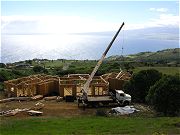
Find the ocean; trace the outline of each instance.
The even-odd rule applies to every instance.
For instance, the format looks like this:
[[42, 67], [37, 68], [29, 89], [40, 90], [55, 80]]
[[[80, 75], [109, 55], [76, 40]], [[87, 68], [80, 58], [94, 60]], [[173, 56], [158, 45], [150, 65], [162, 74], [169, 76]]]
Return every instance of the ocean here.
[[[27, 60], [36, 58], [45, 59], [76, 59], [80, 60], [87, 59], [99, 59], [104, 51], [111, 40], [114, 34], [67, 34], [61, 35], [39, 34], [33, 34], [31, 35], [1, 35], [1, 62], [5, 63], [9, 63], [19, 61]], [[179, 40], [170, 40], [154, 39], [138, 37], [125, 37], [121, 34], [117, 38], [112, 47], [108, 52], [107, 57], [113, 55], [125, 55], [132, 54], [140, 52], [149, 51], [156, 51], [169, 48], [179, 48]], [[123, 47], [123, 52], [122, 50]]]

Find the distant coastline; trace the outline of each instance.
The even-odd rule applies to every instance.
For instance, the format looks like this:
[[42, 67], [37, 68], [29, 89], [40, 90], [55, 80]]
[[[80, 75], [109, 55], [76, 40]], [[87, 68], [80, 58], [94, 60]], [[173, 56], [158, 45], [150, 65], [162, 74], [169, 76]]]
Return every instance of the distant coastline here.
[[[179, 55], [180, 53], [180, 48], [167, 48], [169, 49], [165, 49], [152, 52], [150, 51], [142, 52], [126, 55], [112, 55], [105, 58], [105, 61], [117, 60], [124, 61], [132, 61], [153, 62], [160, 61], [173, 62], [180, 63], [177, 61], [180, 61]], [[46, 61], [72, 61], [88, 61], [88, 60], [92, 61], [96, 61], [99, 59], [66, 59], [62, 58], [54, 59], [38, 58], [34, 58], [32, 59], [28, 59], [17, 61], [4, 63], [4, 64], [13, 63], [22, 63], [26, 61], [37, 61], [41, 62]], [[0, 62], [1, 63], [3, 63], [4, 62]]]
[[[9, 63], [37, 58], [40, 59], [69, 59], [84, 60], [88, 59], [91, 60], [95, 60], [99, 59], [112, 38], [112, 36], [84, 35], [71, 35], [61, 36], [57, 35], [53, 36], [45, 35], [5, 35], [7, 36], [2, 35], [1, 50], [1, 63]], [[124, 38], [120, 35], [117, 39], [108, 53], [107, 57], [114, 55], [126, 55], [149, 51], [154, 52], [160, 50], [172, 48], [178, 48], [179, 42], [178, 40], [167, 40], [153, 39], [143, 38], [145, 39], [134, 37], [128, 38]], [[122, 50], [123, 47], [123, 52]]]

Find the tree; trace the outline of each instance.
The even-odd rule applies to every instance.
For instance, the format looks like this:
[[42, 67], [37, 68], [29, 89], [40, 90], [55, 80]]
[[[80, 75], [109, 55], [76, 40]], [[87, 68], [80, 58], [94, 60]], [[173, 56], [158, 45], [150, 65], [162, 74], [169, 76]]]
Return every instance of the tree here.
[[0, 82], [3, 82], [8, 80], [16, 78], [15, 77], [15, 75], [10, 71], [2, 69], [1, 71], [0, 69]]
[[5, 68], [7, 66], [3, 63], [0, 63], [0, 68]]
[[159, 80], [160, 79], [162, 74], [156, 70], [152, 69], [148, 69], [150, 70], [143, 70], [133, 75], [133, 76], [129, 82], [125, 83], [124, 88], [123, 86], [124, 91], [128, 93], [132, 96], [132, 100], [135, 102], [139, 102], [143, 103], [145, 102], [145, 98], [147, 95], [150, 87], [155, 84], [155, 82]]
[[111, 64], [110, 67], [115, 69], [119, 69], [120, 68], [120, 64], [116, 62], [115, 62]]
[[25, 62], [28, 64], [32, 65], [32, 60], [26, 60]]
[[47, 69], [43, 68], [45, 67], [39, 66], [38, 65], [33, 67], [33, 71], [37, 73], [48, 73]]
[[128, 70], [131, 68], [129, 63], [125, 63], [124, 66], [125, 69]]
[[171, 116], [180, 115], [180, 79], [178, 75], [174, 76], [163, 76], [155, 85], [151, 87], [148, 94], [146, 98], [147, 102], [154, 106], [155, 110], [162, 113], [166, 116]]

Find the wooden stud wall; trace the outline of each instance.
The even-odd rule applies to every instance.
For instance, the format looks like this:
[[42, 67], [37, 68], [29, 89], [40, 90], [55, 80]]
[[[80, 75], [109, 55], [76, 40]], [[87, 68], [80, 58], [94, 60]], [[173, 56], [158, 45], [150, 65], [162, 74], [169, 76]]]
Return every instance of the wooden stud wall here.
[[[82, 88], [88, 77], [88, 75], [84, 75], [80, 76], [80, 74], [77, 75], [72, 75], [68, 77], [62, 77], [60, 78], [56, 76], [44, 75], [35, 75], [29, 76], [7, 81], [4, 82], [7, 95], [10, 97], [18, 96], [16, 97], [23, 96], [33, 96], [39, 94], [45, 96], [51, 95], [52, 93], [56, 93], [62, 97], [66, 96], [68, 91], [72, 91], [68, 93], [74, 96], [79, 95]], [[94, 77], [90, 85], [88, 95], [91, 96], [95, 96], [104, 95], [105, 91], [106, 91], [107, 94], [108, 88], [108, 83], [104, 81], [101, 77]]]

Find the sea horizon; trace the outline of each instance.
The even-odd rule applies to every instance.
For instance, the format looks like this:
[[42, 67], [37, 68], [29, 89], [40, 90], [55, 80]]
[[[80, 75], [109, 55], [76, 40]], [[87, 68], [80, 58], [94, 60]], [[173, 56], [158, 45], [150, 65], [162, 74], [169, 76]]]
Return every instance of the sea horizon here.
[[[1, 63], [11, 63], [19, 61], [30, 60], [37, 58], [38, 59], [47, 59], [54, 60], [58, 59], [77, 60], [87, 60], [85, 59], [94, 60], [98, 60], [110, 42], [115, 32], [111, 32], [110, 34], [42, 34], [20, 35], [22, 34], [16, 35], [1, 35]], [[179, 40], [170, 39], [170, 40], [166, 39], [141, 37], [134, 36], [121, 33], [117, 38], [108, 53], [106, 57], [114, 55], [126, 55], [133, 54], [141, 52], [153, 52], [165, 49], [174, 48], [179, 48]]]

